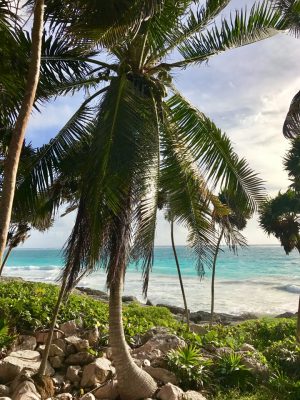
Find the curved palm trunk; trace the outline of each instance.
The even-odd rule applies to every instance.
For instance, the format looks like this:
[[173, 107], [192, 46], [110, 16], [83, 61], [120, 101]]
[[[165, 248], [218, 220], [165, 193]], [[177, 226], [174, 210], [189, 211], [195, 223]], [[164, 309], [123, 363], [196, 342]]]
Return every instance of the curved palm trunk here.
[[212, 271], [211, 290], [211, 308], [210, 327], [211, 327], [213, 323], [214, 317], [214, 310], [215, 290], [215, 282], [216, 268], [216, 264], [219, 250], [221, 241], [223, 236], [224, 230], [225, 229], [222, 229], [217, 243], [216, 250], [214, 256]]
[[182, 277], [180, 267], [178, 258], [175, 245], [174, 238], [174, 223], [172, 219], [171, 224], [171, 240], [173, 252], [176, 264], [179, 280], [182, 294], [185, 310], [186, 318], [186, 320], [188, 327], [189, 330], [190, 328], [189, 312], [188, 308], [185, 293]]
[[8, 249], [6, 254], [3, 260], [0, 270], [0, 277], [2, 274], [2, 272], [8, 258], [13, 248], [11, 245]]
[[126, 245], [126, 227], [122, 227], [120, 237], [122, 238], [113, 252], [109, 270], [114, 270], [114, 275], [110, 283], [109, 314], [109, 340], [112, 351], [112, 356], [117, 375], [118, 387], [119, 393], [122, 400], [138, 400], [151, 397], [155, 393], [157, 386], [155, 382], [151, 376], [136, 365], [133, 360], [129, 352], [126, 342], [123, 328], [122, 317], [122, 301], [123, 281], [125, 273], [126, 261], [126, 253], [125, 249]]
[[51, 344], [52, 344], [54, 330], [57, 320], [57, 319], [61, 304], [63, 300], [65, 292], [66, 284], [65, 279], [62, 283], [57, 301], [53, 312], [52, 319], [48, 334], [44, 352], [43, 353], [42, 359], [38, 372], [38, 376], [42, 377], [43, 376], [45, 375], [46, 371], [47, 362], [49, 354]]
[[3, 181], [3, 186], [0, 210], [0, 262], [1, 264], [5, 249], [11, 216], [16, 183], [16, 179], [20, 156], [24, 141], [25, 133], [33, 106], [39, 79], [43, 28], [44, 0], [36, 0], [35, 5], [33, 26], [32, 33], [32, 51], [24, 97], [21, 106], [9, 146], [7, 157], [4, 168]]

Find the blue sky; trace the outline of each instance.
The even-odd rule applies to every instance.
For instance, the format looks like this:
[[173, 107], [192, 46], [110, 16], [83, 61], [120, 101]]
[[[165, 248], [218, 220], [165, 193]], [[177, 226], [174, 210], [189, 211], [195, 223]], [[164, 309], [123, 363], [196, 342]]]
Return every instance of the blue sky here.
[[[300, 88], [299, 64], [300, 56], [300, 41], [287, 34], [278, 34], [270, 39], [238, 49], [228, 51], [213, 58], [207, 64], [175, 72], [174, 83], [189, 100], [212, 119], [231, 139], [238, 154], [246, 158], [253, 169], [264, 179], [268, 193], [273, 195], [288, 185], [287, 176], [282, 167], [282, 159], [288, 147], [288, 141], [282, 136], [282, 125], [292, 97]], [[79, 96], [61, 98], [46, 106], [40, 114], [35, 113], [31, 119], [27, 133], [27, 140], [38, 146], [49, 141], [58, 131], [81, 103], [83, 97]], [[57, 220], [51, 230], [45, 234], [34, 232], [23, 247], [61, 247], [71, 231], [74, 215], [70, 215]], [[244, 232], [249, 244], [260, 244], [277, 243], [276, 238], [268, 238], [258, 226], [256, 218], [252, 218]], [[169, 227], [162, 215], [159, 215], [156, 244], [161, 245], [169, 245]], [[251, 5], [253, 1], [235, 0], [229, 4], [225, 13], [236, 8]], [[183, 228], [176, 227], [176, 240], [178, 244], [185, 244], [186, 233]]]

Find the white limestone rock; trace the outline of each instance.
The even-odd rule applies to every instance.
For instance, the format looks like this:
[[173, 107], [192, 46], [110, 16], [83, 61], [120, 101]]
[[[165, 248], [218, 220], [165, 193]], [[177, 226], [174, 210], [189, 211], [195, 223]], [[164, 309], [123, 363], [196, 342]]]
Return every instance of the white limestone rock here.
[[70, 380], [72, 382], [79, 382], [81, 379], [82, 372], [82, 368], [80, 366], [76, 365], [74, 366], [69, 366], [66, 373], [66, 379]]
[[[10, 353], [7, 357], [0, 361], [0, 383], [6, 383], [11, 381], [24, 370], [31, 370], [32, 374], [37, 372], [39, 368], [41, 361], [41, 357], [39, 352], [30, 350], [23, 350]], [[53, 375], [55, 371], [53, 369], [48, 362], [46, 372], [47, 375]]]
[[76, 335], [77, 331], [77, 325], [75, 320], [70, 320], [72, 321], [68, 321], [60, 325], [59, 328], [65, 335], [67, 337], [71, 336]]
[[93, 363], [86, 365], [83, 369], [82, 377], [80, 385], [82, 387], [90, 387], [95, 385], [104, 383], [107, 379], [107, 378], [111, 376], [115, 369], [111, 366], [111, 362], [106, 358], [102, 357], [96, 359]]
[[157, 398], [161, 400], [182, 400], [183, 398], [184, 392], [178, 387], [170, 383], [164, 385], [158, 393]]

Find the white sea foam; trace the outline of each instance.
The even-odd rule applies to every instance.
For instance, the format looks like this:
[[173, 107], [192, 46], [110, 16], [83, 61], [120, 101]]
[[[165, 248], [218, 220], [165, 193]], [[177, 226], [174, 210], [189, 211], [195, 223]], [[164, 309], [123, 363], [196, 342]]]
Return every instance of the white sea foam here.
[[[252, 312], [260, 315], [273, 314], [278, 314], [288, 311], [296, 312], [300, 287], [291, 283], [295, 277], [279, 276], [262, 276], [254, 279], [234, 280], [217, 279], [215, 287], [216, 298], [215, 307], [216, 312], [223, 312], [235, 314], [240, 314], [246, 312]], [[177, 276], [151, 274], [148, 293], [148, 297], [154, 304], [161, 303], [183, 306], [179, 284]], [[188, 305], [191, 311], [203, 310], [208, 312], [210, 308], [210, 279], [206, 278], [201, 281], [195, 276], [184, 276], [183, 279], [186, 290]], [[57, 264], [44, 267], [28, 266], [28, 268], [20, 267], [6, 267], [5, 275], [20, 277], [31, 281], [56, 282], [59, 273]], [[128, 271], [125, 283], [124, 294], [134, 295], [141, 301], [145, 300], [142, 295], [142, 286], [141, 273]], [[98, 271], [86, 277], [80, 282], [80, 286], [103, 290], [106, 288], [106, 277], [104, 271]]]

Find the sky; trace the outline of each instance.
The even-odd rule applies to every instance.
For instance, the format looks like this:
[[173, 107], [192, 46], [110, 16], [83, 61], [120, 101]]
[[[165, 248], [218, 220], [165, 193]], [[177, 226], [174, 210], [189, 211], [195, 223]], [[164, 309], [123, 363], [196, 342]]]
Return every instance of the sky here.
[[[267, 193], [272, 196], [277, 194], [280, 189], [285, 190], [289, 183], [286, 173], [283, 169], [282, 160], [290, 143], [282, 136], [282, 125], [292, 98], [300, 88], [299, 62], [300, 58], [300, 41], [287, 34], [279, 34], [271, 38], [242, 48], [228, 51], [212, 58], [208, 63], [183, 70], [175, 70], [174, 82], [178, 89], [196, 106], [216, 123], [230, 138], [238, 155], [246, 158], [251, 168], [255, 170], [265, 182]], [[41, 113], [35, 112], [31, 119], [27, 133], [27, 141], [31, 141], [34, 146], [38, 146], [49, 141], [67, 121], [82, 101], [83, 97], [79, 96], [60, 98], [46, 106]], [[58, 218], [51, 230], [46, 233], [33, 232], [24, 245], [29, 248], [62, 248], [71, 230], [75, 215], [71, 214], [63, 218]], [[275, 237], [268, 237], [259, 227], [256, 216], [250, 220], [244, 232], [249, 244], [277, 244]], [[158, 215], [156, 245], [170, 245], [170, 229], [162, 214]], [[225, 16], [230, 10], [239, 9], [246, 5], [251, 6], [253, 0], [232, 0], [225, 11]], [[185, 244], [186, 232], [182, 227], [176, 227], [175, 240], [178, 245]]]

